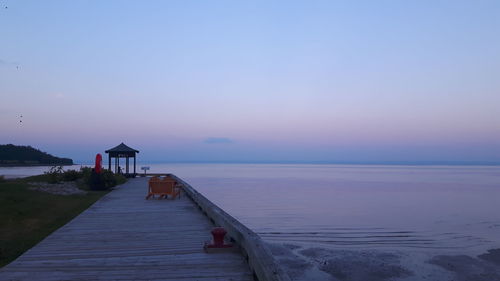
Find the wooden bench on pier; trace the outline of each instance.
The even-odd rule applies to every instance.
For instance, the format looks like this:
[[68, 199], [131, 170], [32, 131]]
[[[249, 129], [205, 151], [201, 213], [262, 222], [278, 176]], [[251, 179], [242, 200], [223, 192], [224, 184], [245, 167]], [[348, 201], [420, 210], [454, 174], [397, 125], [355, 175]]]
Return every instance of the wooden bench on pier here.
[[148, 193], [145, 199], [153, 198], [157, 195], [160, 199], [163, 198], [167, 198], [169, 195], [171, 199], [176, 199], [177, 195], [180, 198], [181, 189], [178, 185], [176, 180], [172, 178], [167, 176], [163, 178], [155, 177], [149, 178], [148, 185]]

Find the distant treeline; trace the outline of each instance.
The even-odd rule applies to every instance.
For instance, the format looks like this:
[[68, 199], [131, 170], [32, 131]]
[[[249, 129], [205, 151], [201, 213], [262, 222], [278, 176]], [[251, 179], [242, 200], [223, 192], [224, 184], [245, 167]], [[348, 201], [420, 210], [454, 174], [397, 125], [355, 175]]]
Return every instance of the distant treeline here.
[[0, 166], [14, 166], [49, 165], [73, 165], [73, 160], [68, 158], [61, 158], [53, 156], [45, 152], [43, 152], [30, 146], [18, 146], [11, 144], [5, 145], [0, 145]]

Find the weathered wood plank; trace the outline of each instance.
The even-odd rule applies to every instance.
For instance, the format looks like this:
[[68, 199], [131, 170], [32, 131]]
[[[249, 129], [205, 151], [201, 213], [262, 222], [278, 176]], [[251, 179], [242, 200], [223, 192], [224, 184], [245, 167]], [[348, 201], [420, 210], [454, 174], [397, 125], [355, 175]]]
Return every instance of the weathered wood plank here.
[[259, 280], [266, 281], [290, 281], [289, 277], [275, 260], [270, 250], [258, 235], [210, 201], [187, 183], [174, 175], [170, 175], [184, 185], [184, 190], [186, 193], [206, 215], [207, 217], [217, 225], [225, 228], [232, 241], [239, 246], [247, 260], [252, 271]]
[[253, 276], [244, 258], [238, 253], [226, 253], [208, 254], [203, 251], [203, 243], [211, 239], [210, 232], [213, 226], [207, 218], [195, 206], [193, 202], [183, 195], [180, 200], [145, 200], [147, 185], [147, 178], [136, 178], [108, 194], [79, 216], [58, 230], [10, 264], [0, 270], [0, 280], [253, 280]]

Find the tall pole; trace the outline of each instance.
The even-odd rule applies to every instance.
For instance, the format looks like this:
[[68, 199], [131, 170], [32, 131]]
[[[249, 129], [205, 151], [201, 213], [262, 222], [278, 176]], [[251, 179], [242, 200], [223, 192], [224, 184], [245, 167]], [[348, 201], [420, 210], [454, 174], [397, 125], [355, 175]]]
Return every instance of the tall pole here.
[[129, 157], [127, 154], [126, 159], [126, 173], [128, 176], [129, 172]]
[[111, 153], [108, 153], [108, 170], [111, 171]]

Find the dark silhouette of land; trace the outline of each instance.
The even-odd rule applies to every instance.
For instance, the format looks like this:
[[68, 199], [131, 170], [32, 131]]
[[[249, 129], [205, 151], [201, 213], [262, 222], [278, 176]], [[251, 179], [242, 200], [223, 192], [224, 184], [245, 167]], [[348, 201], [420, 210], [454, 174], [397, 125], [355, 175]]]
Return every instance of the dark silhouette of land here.
[[30, 146], [19, 146], [11, 144], [4, 145], [0, 145], [0, 166], [41, 166], [48, 165], [46, 166], [55, 165], [73, 165], [73, 160], [68, 158], [64, 158], [56, 157], [52, 155]]

